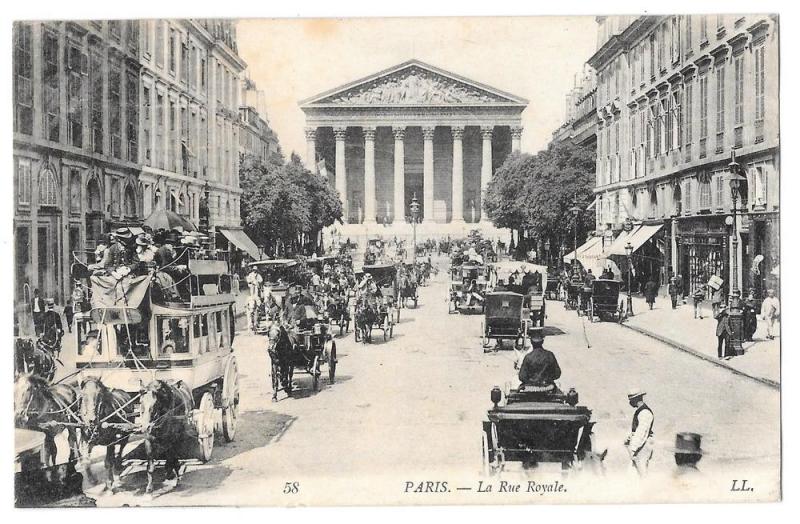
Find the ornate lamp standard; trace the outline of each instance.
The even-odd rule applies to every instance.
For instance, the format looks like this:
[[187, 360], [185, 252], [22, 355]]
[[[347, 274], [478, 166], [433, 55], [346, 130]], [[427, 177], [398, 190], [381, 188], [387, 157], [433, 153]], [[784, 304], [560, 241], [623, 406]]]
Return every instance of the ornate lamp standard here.
[[628, 241], [625, 246], [625, 251], [627, 259], [628, 266], [627, 285], [627, 300], [626, 307], [627, 309], [626, 316], [633, 316], [634, 314], [632, 305], [631, 284], [632, 262], [633, 245]]
[[420, 210], [420, 204], [416, 195], [414, 192], [410, 205], [411, 221], [412, 225], [413, 239], [413, 261], [416, 262], [416, 227], [419, 220]]
[[577, 231], [578, 217], [582, 210], [577, 204], [577, 201], [574, 206], [569, 209], [573, 214], [574, 218], [573, 244], [574, 246], [573, 270], [573, 274], [577, 274], [578, 269], [577, 250]]
[[730, 186], [732, 201], [732, 274], [729, 301], [729, 322], [731, 330], [730, 344], [735, 355], [743, 355], [744, 351], [742, 346], [743, 332], [743, 321], [739, 287], [738, 286], [738, 239], [737, 216], [739, 192], [742, 183], [748, 180], [741, 174], [743, 169], [736, 161], [735, 149], [731, 154], [731, 161], [728, 166], [729, 175], [728, 180]]

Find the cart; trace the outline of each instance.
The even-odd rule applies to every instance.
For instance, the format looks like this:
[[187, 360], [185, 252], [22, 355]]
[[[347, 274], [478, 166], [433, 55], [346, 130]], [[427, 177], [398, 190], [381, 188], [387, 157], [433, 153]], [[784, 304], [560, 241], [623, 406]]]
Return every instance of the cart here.
[[[299, 277], [298, 272], [300, 266], [297, 260], [291, 259], [275, 259], [251, 262], [249, 266], [256, 269], [262, 276], [264, 287], [269, 287], [274, 295], [279, 306], [283, 307], [290, 287], [298, 282]], [[263, 334], [267, 332], [271, 322], [265, 309], [259, 308], [255, 325], [256, 327], [255, 332], [259, 334]]]
[[623, 310], [619, 301], [620, 289], [620, 282], [616, 280], [597, 279], [591, 282], [592, 288], [591, 297], [589, 298], [587, 315], [590, 321], [594, 322], [596, 317], [601, 321], [610, 319], [618, 322], [622, 322], [623, 316]]
[[394, 323], [400, 321], [400, 314], [399, 293], [397, 281], [397, 268], [392, 264], [386, 263], [382, 264], [366, 265], [362, 267], [362, 271], [366, 274], [370, 274], [380, 292], [381, 298], [379, 305], [379, 316], [381, 321], [381, 325], [375, 327], [386, 330], [391, 330]]
[[485, 295], [490, 288], [490, 282], [492, 273], [490, 265], [463, 264], [451, 267], [451, 273], [450, 290], [448, 296], [448, 313], [453, 313], [465, 311], [484, 311]]
[[334, 384], [337, 361], [337, 354], [336, 345], [331, 333], [331, 325], [317, 310], [314, 306], [304, 304], [302, 314], [303, 318], [296, 321], [295, 326], [290, 329], [294, 343], [291, 361], [286, 363], [289, 367], [289, 382], [291, 382], [294, 371], [301, 370], [312, 376], [314, 391], [319, 391], [321, 387], [322, 364], [326, 364], [330, 384]]
[[527, 336], [530, 321], [528, 312], [523, 308], [524, 298], [522, 294], [506, 291], [488, 293], [485, 298], [484, 320], [482, 324], [482, 345], [485, 352], [490, 345], [490, 340], [496, 340], [498, 349], [504, 340], [513, 340], [516, 347], [524, 347], [524, 341]]
[[536, 466], [542, 463], [560, 463], [563, 469], [568, 469], [587, 458], [592, 451], [594, 422], [591, 421], [592, 410], [578, 404], [578, 395], [573, 388], [563, 395], [556, 386], [550, 389], [521, 386], [517, 389], [511, 389], [505, 397], [505, 404], [501, 403], [503, 395], [500, 389], [496, 387], [491, 391], [491, 399], [494, 405], [487, 413], [487, 420], [482, 423], [482, 458], [484, 473], [493, 474], [502, 471], [508, 462], [520, 462], [527, 467]]

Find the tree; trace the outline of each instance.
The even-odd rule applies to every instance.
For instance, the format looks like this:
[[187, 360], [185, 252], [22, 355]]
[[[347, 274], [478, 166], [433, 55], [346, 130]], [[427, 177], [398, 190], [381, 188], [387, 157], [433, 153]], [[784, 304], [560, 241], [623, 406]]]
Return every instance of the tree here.
[[[518, 253], [525, 253], [535, 242], [540, 253], [545, 240], [550, 242], [552, 252], [558, 246], [571, 246], [575, 221], [570, 209], [576, 202], [584, 209], [592, 197], [592, 189], [594, 184], [595, 152], [592, 147], [578, 146], [566, 141], [549, 144], [548, 148], [535, 155], [512, 154], [496, 172], [488, 186], [484, 202], [484, 209], [496, 227], [505, 227], [517, 230], [519, 240]], [[583, 240], [587, 232], [594, 227], [593, 219], [585, 210], [578, 216], [578, 239]]]
[[244, 228], [250, 237], [268, 253], [274, 255], [299, 254], [310, 239], [316, 240], [321, 229], [341, 219], [342, 207], [337, 194], [328, 182], [305, 168], [294, 153], [287, 164], [279, 152], [273, 154], [266, 163], [254, 157], [245, 157], [240, 166], [240, 179], [243, 192], [241, 209]]

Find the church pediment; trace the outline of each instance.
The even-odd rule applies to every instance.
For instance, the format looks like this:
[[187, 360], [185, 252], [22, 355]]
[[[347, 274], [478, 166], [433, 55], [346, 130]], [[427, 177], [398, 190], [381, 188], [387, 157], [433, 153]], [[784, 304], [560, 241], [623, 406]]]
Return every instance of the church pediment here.
[[520, 98], [466, 79], [417, 61], [412, 61], [322, 94], [300, 103], [303, 107], [324, 106], [447, 106], [470, 105], [526, 105], [527, 101]]

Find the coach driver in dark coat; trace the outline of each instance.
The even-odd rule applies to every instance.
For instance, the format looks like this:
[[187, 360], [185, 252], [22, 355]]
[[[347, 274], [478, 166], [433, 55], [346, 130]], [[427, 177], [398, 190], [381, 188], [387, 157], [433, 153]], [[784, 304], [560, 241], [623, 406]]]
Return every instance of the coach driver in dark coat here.
[[543, 348], [543, 342], [544, 338], [541, 330], [535, 330], [531, 335], [529, 341], [532, 347], [530, 351], [526, 354], [521, 364], [518, 376], [520, 381], [524, 385], [528, 385], [541, 387], [550, 385], [561, 376], [561, 370], [554, 354]]

